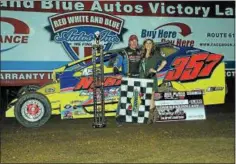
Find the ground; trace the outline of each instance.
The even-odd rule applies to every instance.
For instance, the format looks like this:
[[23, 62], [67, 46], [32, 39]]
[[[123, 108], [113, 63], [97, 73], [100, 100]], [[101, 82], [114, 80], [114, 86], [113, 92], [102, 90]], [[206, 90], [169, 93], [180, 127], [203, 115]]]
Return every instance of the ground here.
[[194, 163], [234, 163], [235, 139], [235, 121], [234, 104], [215, 106], [207, 108], [207, 119], [199, 121], [188, 121], [176, 122], [156, 123], [152, 125], [136, 124], [126, 124], [121, 127], [116, 127], [114, 118], [109, 117], [107, 127], [102, 129], [92, 129], [92, 119], [66, 120], [62, 120], [58, 117], [52, 117], [43, 127], [35, 129], [24, 128], [14, 119], [5, 119], [1, 124], [1, 162], [4, 163], [51, 163], [55, 162], [64, 163], [88, 163], [99, 162], [103, 163], [107, 162], [138, 163]]

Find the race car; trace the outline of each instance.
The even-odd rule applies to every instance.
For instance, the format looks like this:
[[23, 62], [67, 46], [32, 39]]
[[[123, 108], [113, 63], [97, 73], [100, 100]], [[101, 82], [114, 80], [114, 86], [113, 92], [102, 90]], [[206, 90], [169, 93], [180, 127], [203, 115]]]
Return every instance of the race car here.
[[[24, 127], [39, 127], [45, 124], [50, 119], [51, 115], [61, 115], [61, 119], [89, 118], [93, 117], [93, 92], [92, 87], [93, 79], [92, 74], [93, 70], [91, 56], [80, 60], [72, 62], [53, 71], [53, 80], [52, 82], [41, 87], [33, 92], [22, 92], [21, 95], [9, 103], [6, 113], [6, 117], [15, 117]], [[161, 72], [156, 73], [158, 80], [159, 92], [174, 91], [186, 91], [201, 90], [203, 94], [204, 105], [219, 104], [224, 103], [226, 94], [225, 71], [225, 65], [223, 61], [224, 56], [199, 49], [191, 47], [181, 47], [173, 45], [169, 43], [156, 43], [156, 47], [166, 59], [167, 63]], [[104, 63], [105, 111], [105, 116], [115, 116], [118, 100], [120, 95], [119, 88], [121, 84], [122, 74], [113, 74], [113, 65], [117, 55], [125, 48], [121, 49], [108, 51], [104, 55]], [[96, 61], [99, 68], [100, 59], [98, 55]]]

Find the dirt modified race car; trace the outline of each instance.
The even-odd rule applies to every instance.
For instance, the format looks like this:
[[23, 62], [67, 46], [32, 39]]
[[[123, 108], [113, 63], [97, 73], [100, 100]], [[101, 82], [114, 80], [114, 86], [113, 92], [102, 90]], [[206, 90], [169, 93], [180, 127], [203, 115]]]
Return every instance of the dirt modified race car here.
[[[89, 118], [93, 117], [93, 95], [92, 84], [93, 80], [92, 75], [92, 64], [91, 57], [86, 57], [84, 59], [72, 62], [53, 71], [53, 82], [50, 83], [43, 86], [34, 92], [24, 92], [18, 97], [9, 103], [6, 113], [6, 117], [15, 117], [24, 127], [39, 127], [45, 124], [52, 115], [61, 115], [61, 119]], [[220, 104], [224, 103], [226, 94], [225, 73], [225, 65], [223, 61], [223, 55], [216, 54], [192, 47], [180, 47], [172, 45], [168, 43], [156, 43], [158, 49], [167, 60], [167, 64], [162, 71], [156, 74], [159, 80], [157, 84], [160, 92], [173, 91], [185, 91], [202, 90], [203, 92], [204, 105], [216, 104]], [[104, 68], [105, 104], [105, 116], [115, 116], [119, 96], [119, 89], [121, 82], [122, 75], [120, 74], [113, 75], [113, 66], [116, 56], [125, 49], [122, 49], [108, 51], [104, 55]], [[97, 57], [97, 66], [99, 66], [100, 57]]]

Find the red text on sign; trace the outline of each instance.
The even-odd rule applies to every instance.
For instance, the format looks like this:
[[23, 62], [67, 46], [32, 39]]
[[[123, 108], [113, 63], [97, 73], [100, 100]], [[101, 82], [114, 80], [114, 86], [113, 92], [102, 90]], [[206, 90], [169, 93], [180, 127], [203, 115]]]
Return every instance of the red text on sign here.
[[168, 81], [191, 81], [196, 80], [200, 78], [205, 78], [210, 77], [211, 74], [219, 63], [223, 60], [223, 56], [222, 55], [214, 54], [195, 54], [191, 56], [185, 56], [177, 58], [173, 61], [172, 65], [173, 69], [168, 71], [167, 75], [165, 76], [165, 80]]

